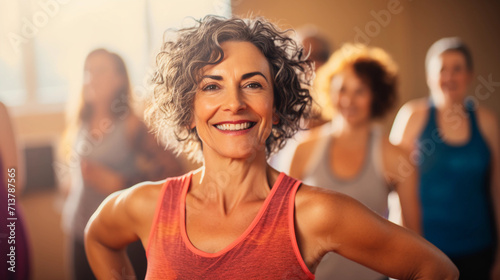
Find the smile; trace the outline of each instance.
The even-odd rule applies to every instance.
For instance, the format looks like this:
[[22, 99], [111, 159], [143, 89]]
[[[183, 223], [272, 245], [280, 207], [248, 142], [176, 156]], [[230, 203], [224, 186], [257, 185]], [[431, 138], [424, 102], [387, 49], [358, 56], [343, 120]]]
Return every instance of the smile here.
[[252, 127], [257, 123], [253, 122], [243, 122], [241, 123], [228, 123], [218, 124], [214, 125], [217, 129], [225, 131], [239, 131], [248, 129]]

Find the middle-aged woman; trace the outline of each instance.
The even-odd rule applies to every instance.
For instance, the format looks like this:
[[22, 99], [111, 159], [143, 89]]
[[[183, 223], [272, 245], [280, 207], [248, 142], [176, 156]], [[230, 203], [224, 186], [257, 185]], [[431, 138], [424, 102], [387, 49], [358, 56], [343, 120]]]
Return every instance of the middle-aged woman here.
[[476, 88], [474, 96], [467, 97], [467, 91], [473, 76], [472, 56], [467, 46], [459, 38], [443, 38], [432, 45], [427, 54], [426, 62], [427, 80], [431, 95], [429, 99], [414, 100], [403, 106], [398, 114], [391, 133], [391, 141], [411, 151], [411, 158], [419, 168], [420, 178], [419, 194], [422, 205], [423, 236], [449, 256], [457, 266], [460, 272], [460, 279], [500, 279], [500, 262], [498, 246], [495, 246], [495, 222], [490, 200], [493, 199], [496, 215], [496, 225], [500, 225], [500, 177], [498, 124], [493, 114], [481, 106], [475, 106], [473, 101], [484, 97], [483, 93], [488, 90], [481, 85]]
[[[346, 44], [333, 54], [329, 60], [318, 72], [315, 84], [316, 91], [330, 97], [337, 113], [332, 121], [318, 128], [321, 132], [298, 145], [290, 170], [290, 176], [302, 179], [304, 183], [328, 188], [351, 196], [381, 216], [387, 219], [389, 215], [388, 198], [391, 190], [395, 190], [400, 198], [404, 226], [420, 234], [420, 206], [417, 197], [417, 182], [415, 172], [401, 177], [401, 163], [408, 163], [408, 156], [403, 149], [393, 146], [383, 134], [380, 126], [376, 124], [392, 107], [396, 100], [397, 92], [396, 86], [397, 78], [396, 65], [384, 50], [359, 44]], [[378, 280], [386, 278], [379, 273], [369, 269], [336, 254], [328, 254], [319, 265], [316, 274], [317, 279], [348, 279]]]
[[197, 26], [179, 30], [176, 38], [166, 42], [157, 59], [159, 66], [152, 103], [147, 113], [149, 121], [163, 139], [180, 150], [203, 159], [203, 167], [182, 176], [158, 182], [146, 182], [109, 197], [93, 216], [86, 229], [86, 248], [90, 264], [99, 279], [108, 279], [119, 273], [127, 277], [134, 274], [124, 252], [126, 245], [140, 238], [147, 250], [148, 266], [146, 279], [314, 279], [313, 272], [324, 254], [333, 251], [390, 276], [401, 279], [458, 279], [456, 267], [439, 250], [419, 236], [382, 218], [347, 196], [307, 185], [269, 167], [266, 160], [268, 154], [277, 150], [298, 128], [299, 122], [310, 102], [309, 91], [301, 86], [311, 69], [301, 54], [301, 50], [291, 38], [264, 19], [244, 20], [236, 18], [225, 19], [208, 15]]

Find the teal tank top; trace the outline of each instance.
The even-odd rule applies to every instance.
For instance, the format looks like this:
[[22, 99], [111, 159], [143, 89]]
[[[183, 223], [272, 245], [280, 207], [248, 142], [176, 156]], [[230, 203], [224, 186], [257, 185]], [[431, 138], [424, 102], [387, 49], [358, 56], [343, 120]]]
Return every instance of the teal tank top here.
[[468, 117], [463, 120], [470, 122], [470, 140], [462, 145], [451, 145], [446, 143], [440, 135], [436, 120], [436, 107], [430, 103], [428, 121], [423, 131], [417, 141], [418, 158], [417, 163], [420, 173], [420, 196], [422, 207], [423, 236], [450, 257], [459, 257], [483, 250], [493, 245], [494, 239], [494, 228], [490, 200], [489, 173], [491, 157], [489, 147], [480, 133], [475, 113], [472, 104], [465, 104]]

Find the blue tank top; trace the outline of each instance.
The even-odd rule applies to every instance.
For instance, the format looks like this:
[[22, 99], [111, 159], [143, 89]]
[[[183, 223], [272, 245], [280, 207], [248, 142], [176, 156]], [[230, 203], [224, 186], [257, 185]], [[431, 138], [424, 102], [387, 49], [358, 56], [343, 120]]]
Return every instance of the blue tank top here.
[[418, 158], [417, 162], [420, 172], [420, 195], [422, 206], [423, 236], [449, 256], [456, 257], [465, 255], [485, 249], [493, 245], [494, 238], [493, 233], [492, 215], [489, 199], [489, 182], [488, 178], [490, 163], [490, 151], [479, 130], [475, 114], [471, 105], [466, 105], [468, 118], [464, 120], [470, 121], [470, 138], [467, 143], [460, 145], [451, 145], [446, 143], [440, 135], [436, 120], [436, 108], [430, 103], [428, 122], [417, 141]]

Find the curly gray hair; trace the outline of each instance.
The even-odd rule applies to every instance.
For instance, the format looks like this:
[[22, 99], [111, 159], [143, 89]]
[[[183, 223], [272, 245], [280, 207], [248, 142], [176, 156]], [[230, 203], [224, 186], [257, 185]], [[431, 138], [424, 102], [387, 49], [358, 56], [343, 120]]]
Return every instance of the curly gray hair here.
[[287, 139], [293, 136], [300, 128], [300, 119], [309, 117], [312, 100], [308, 87], [311, 83], [313, 68], [312, 63], [305, 58], [301, 47], [291, 37], [287, 35], [288, 31], [281, 31], [273, 24], [263, 18], [249, 19], [234, 18], [227, 19], [215, 16], [206, 16], [193, 27], [177, 30], [175, 39], [166, 41], [156, 58], [157, 68], [153, 79], [154, 89], [146, 109], [145, 115], [146, 121], [158, 138], [179, 153], [187, 153], [188, 157], [201, 162], [202, 157], [201, 153], [202, 143], [195, 129], [190, 128], [193, 115], [193, 103], [203, 67], [207, 65], [213, 65], [222, 61], [224, 54], [220, 45], [227, 41], [238, 41], [249, 42], [256, 46], [263, 54], [269, 63], [273, 80], [274, 106], [280, 122], [272, 127], [272, 131], [266, 142], [267, 155], [270, 155], [283, 147]]

